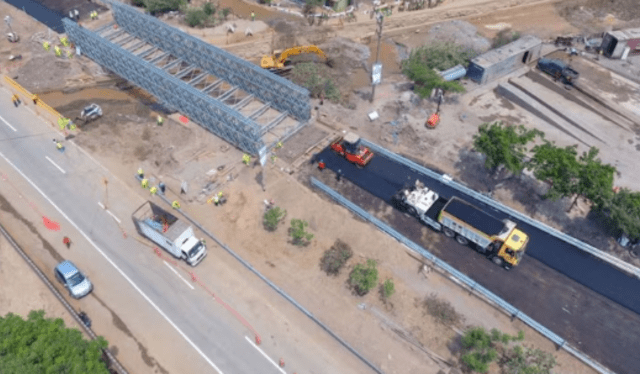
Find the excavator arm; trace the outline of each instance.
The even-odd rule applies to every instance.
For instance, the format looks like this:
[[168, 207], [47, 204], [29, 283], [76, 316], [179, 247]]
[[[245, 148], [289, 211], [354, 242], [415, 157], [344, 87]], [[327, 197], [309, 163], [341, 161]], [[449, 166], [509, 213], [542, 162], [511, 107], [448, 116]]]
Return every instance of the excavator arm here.
[[285, 63], [289, 57], [296, 55], [312, 53], [317, 55], [328, 61], [327, 57], [321, 49], [314, 45], [310, 45], [308, 46], [299, 46], [290, 48], [285, 50], [278, 55], [270, 56], [264, 56], [261, 61], [261, 67], [267, 69], [281, 69], [285, 67]]

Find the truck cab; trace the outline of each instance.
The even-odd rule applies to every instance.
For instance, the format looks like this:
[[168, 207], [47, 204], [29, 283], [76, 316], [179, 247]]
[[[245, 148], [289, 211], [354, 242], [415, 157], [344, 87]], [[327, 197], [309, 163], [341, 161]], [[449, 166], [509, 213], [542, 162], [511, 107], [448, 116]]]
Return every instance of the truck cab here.
[[524, 256], [524, 254], [529, 238], [525, 233], [517, 229], [515, 223], [506, 219], [503, 221], [505, 225], [503, 230], [498, 237], [496, 243], [501, 244], [500, 248], [496, 255], [504, 262], [503, 266], [514, 266], [518, 265]]
[[369, 163], [374, 154], [368, 147], [361, 145], [359, 136], [350, 132], [343, 137], [337, 139], [330, 145], [331, 149], [343, 156], [350, 162], [355, 164], [358, 166], [363, 167]]

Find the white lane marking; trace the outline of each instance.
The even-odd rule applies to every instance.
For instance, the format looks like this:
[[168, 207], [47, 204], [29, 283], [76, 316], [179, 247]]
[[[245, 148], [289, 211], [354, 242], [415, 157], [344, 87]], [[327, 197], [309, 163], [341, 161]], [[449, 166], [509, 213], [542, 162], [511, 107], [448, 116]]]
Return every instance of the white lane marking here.
[[156, 311], [162, 315], [165, 319], [210, 365], [220, 374], [224, 373], [189, 339], [184, 332], [177, 327], [173, 321], [140, 289], [115, 263], [89, 238], [64, 212], [36, 185], [19, 169], [7, 158], [0, 152], [0, 156], [14, 169], [31, 185], [83, 236], [132, 286], [147, 302], [153, 306]]
[[108, 210], [106, 210], [108, 214], [116, 220], [119, 224], [121, 223], [120, 219], [117, 218], [113, 213]]
[[103, 209], [105, 209], [105, 206], [100, 202], [98, 202], [98, 205]]
[[2, 117], [0, 115], [0, 120], [1, 120], [10, 128], [15, 132], [17, 132], [17, 129], [16, 129], [10, 124]]
[[263, 351], [252, 341], [249, 337], [245, 336], [245, 339], [255, 348], [281, 372], [281, 373], [285, 374], [287, 373]]
[[193, 290], [194, 288], [191, 284], [186, 281], [175, 269], [165, 261], [163, 261], [168, 268], [170, 269], [181, 279]]
[[44, 157], [57, 168], [64, 174], [66, 174], [66, 172], [52, 160], [47, 156]]

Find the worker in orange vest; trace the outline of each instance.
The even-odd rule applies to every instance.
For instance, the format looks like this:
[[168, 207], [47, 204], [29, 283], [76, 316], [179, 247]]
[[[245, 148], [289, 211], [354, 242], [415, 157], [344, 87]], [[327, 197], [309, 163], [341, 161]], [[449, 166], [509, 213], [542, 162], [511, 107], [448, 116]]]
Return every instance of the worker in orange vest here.
[[326, 165], [324, 161], [322, 160], [321, 159], [318, 163], [318, 167], [321, 171], [325, 169], [326, 167]]

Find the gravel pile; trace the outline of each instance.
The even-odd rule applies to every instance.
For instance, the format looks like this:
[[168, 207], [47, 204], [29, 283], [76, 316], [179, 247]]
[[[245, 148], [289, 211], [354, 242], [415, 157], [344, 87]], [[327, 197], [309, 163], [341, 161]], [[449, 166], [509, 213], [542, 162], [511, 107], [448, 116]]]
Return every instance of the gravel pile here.
[[352, 68], [358, 68], [363, 67], [371, 56], [371, 52], [368, 46], [360, 44], [348, 39], [340, 37], [337, 37], [326, 43], [319, 46], [329, 58], [336, 62], [343, 64], [347, 67]]
[[450, 42], [472, 49], [479, 52], [485, 52], [491, 49], [491, 41], [479, 35], [475, 26], [467, 22], [456, 20], [445, 22], [433, 26], [429, 31], [427, 42], [443, 41]]

